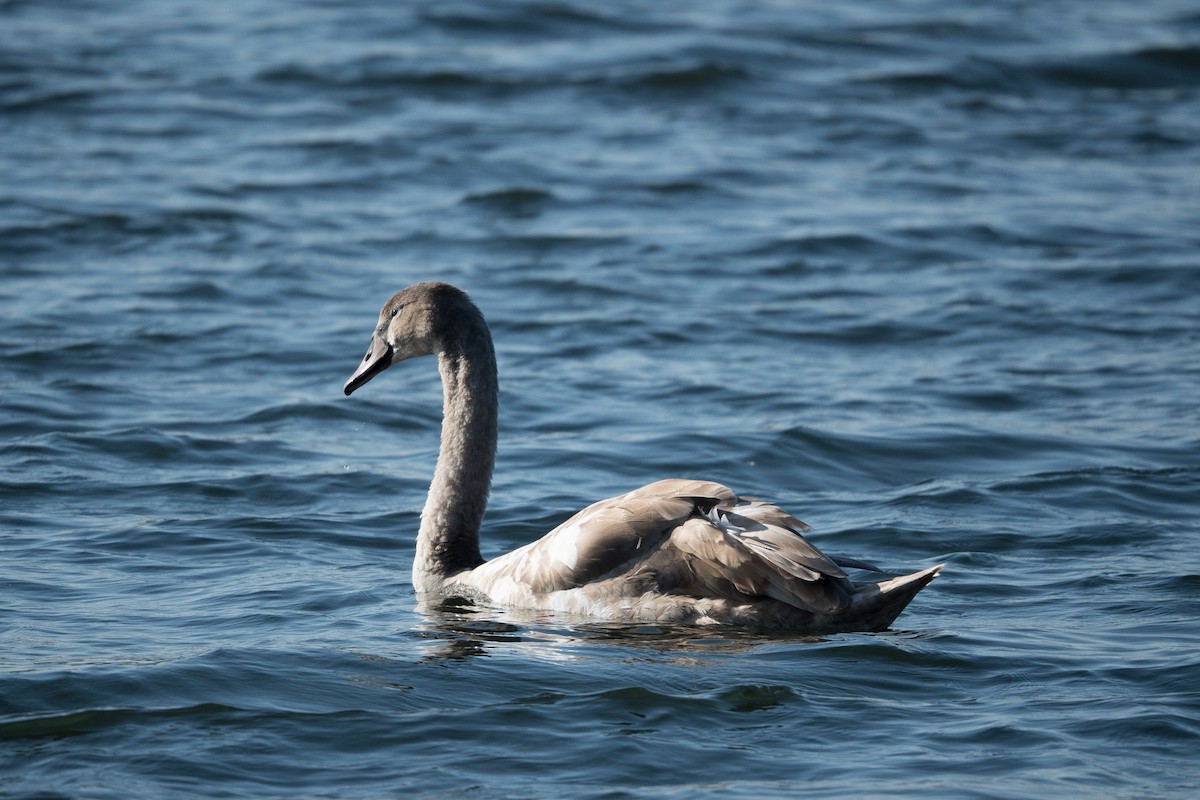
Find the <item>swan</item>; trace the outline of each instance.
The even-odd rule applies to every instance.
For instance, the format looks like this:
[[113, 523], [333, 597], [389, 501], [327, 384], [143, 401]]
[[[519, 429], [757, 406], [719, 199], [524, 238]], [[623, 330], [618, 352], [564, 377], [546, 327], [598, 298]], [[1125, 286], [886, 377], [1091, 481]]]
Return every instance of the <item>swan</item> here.
[[445, 282], [423, 282], [400, 291], [384, 304], [365, 356], [343, 388], [347, 397], [392, 365], [419, 356], [436, 355], [443, 388], [443, 419], [437, 464], [420, 520], [412, 572], [413, 587], [422, 600], [454, 596], [490, 606], [562, 613], [605, 621], [747, 626], [817, 634], [885, 630], [913, 598], [941, 572], [942, 564], [882, 582], [853, 582], [841, 568], [876, 569], [861, 561], [826, 556], [803, 536], [810, 526], [771, 503], [742, 497], [717, 482], [668, 478], [586, 507], [540, 539], [486, 562], [480, 555], [479, 536], [493, 472], [497, 442], [498, 382], [493, 342], [483, 315], [465, 292]]

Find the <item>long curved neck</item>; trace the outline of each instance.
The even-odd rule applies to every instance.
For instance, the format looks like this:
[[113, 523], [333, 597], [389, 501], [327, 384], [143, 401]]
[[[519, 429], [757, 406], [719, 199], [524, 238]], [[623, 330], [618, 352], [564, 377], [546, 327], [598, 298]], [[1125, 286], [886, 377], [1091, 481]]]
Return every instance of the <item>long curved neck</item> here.
[[436, 591], [447, 578], [482, 563], [479, 546], [479, 533], [488, 497], [495, 459], [498, 415], [498, 381], [493, 345], [485, 323], [480, 318], [453, 341], [443, 342], [437, 353], [439, 370], [443, 386], [443, 417], [439, 455], [434, 475], [422, 514], [413, 569], [413, 586], [419, 592]]

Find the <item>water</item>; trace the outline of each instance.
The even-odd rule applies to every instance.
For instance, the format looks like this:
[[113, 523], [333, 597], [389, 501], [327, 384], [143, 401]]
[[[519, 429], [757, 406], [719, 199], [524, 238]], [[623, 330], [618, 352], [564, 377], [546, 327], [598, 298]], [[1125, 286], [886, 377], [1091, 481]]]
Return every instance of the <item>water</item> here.
[[[0, 777], [3, 796], [192, 797], [1191, 797], [1200, 778], [1200, 557], [1197, 552], [1200, 241], [1200, 16], [1191, 2], [893, 3], [344, 3], [9, 2], [0, 3]], [[811, 637], [582, 623], [466, 608], [419, 610], [409, 585], [412, 539], [436, 447], [440, 395], [432, 362], [404, 364], [348, 400], [339, 391], [360, 357], [379, 305], [395, 290], [421, 279], [447, 279], [469, 290], [492, 322], [502, 371], [502, 445], [483, 549], [492, 556], [538, 536], [585, 504], [667, 475], [707, 477], [780, 502], [813, 525], [818, 546], [906, 571], [946, 560], [947, 570], [886, 633]]]

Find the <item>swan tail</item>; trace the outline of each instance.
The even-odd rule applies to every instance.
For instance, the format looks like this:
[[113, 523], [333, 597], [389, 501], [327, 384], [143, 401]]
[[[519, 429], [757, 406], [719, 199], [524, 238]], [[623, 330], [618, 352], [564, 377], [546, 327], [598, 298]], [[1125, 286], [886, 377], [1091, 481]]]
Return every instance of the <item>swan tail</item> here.
[[917, 594], [938, 576], [945, 564], [939, 564], [924, 570], [876, 583], [859, 584], [850, 607], [837, 615], [838, 622], [846, 625], [845, 630], [872, 631], [885, 631]]

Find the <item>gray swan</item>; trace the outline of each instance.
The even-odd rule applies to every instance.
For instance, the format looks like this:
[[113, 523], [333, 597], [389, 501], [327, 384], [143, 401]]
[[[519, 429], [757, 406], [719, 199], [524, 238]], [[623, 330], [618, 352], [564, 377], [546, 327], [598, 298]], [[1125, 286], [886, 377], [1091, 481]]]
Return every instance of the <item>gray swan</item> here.
[[801, 535], [810, 527], [773, 504], [741, 497], [720, 483], [669, 478], [590, 505], [540, 539], [487, 562], [480, 556], [479, 533], [490, 488], [497, 442], [498, 394], [497, 368], [491, 335], [482, 313], [463, 291], [446, 283], [426, 282], [402, 290], [384, 304], [365, 357], [343, 388], [348, 396], [392, 364], [435, 353], [443, 386], [443, 421], [436, 469], [421, 516], [412, 575], [413, 586], [422, 599], [453, 596], [492, 606], [577, 615], [591, 620], [707, 625], [736, 625], [812, 633], [885, 630], [914, 597], [939, 574], [942, 564], [905, 576], [879, 582], [853, 582], [841, 567], [875, 569], [860, 561], [827, 557]]

